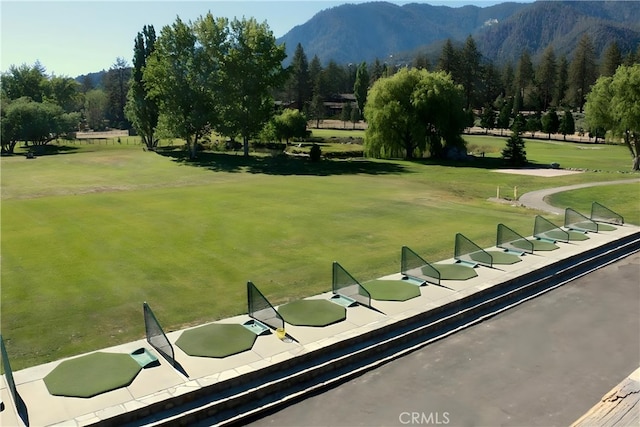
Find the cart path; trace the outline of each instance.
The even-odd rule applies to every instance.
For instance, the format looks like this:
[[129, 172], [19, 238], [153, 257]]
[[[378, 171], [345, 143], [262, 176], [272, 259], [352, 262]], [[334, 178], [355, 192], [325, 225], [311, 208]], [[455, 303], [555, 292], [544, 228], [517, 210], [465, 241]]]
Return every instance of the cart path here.
[[521, 195], [518, 201], [520, 205], [533, 209], [535, 209], [559, 215], [564, 214], [564, 209], [558, 208], [546, 203], [545, 198], [550, 195], [562, 192], [589, 187], [607, 185], [627, 184], [640, 182], [640, 178], [636, 178], [634, 179], [618, 180], [614, 181], [598, 182], [579, 184], [545, 189], [529, 192]]

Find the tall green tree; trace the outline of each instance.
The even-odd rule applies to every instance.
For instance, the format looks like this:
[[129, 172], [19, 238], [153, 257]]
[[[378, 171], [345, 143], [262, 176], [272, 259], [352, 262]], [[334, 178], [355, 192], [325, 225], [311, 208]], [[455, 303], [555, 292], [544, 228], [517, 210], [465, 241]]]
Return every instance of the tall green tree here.
[[622, 64], [623, 59], [617, 43], [614, 39], [607, 47], [605, 51], [603, 56], [603, 60], [600, 69], [600, 76], [613, 76], [618, 66]]
[[346, 127], [346, 123], [350, 120], [353, 107], [352, 108], [351, 102], [345, 102], [343, 105], [341, 112], [341, 116], [340, 117], [343, 122], [343, 127]]
[[480, 96], [480, 100], [482, 104], [492, 104], [496, 101], [503, 91], [503, 88], [499, 72], [493, 63], [494, 62], [489, 62], [483, 65], [480, 88], [481, 91]]
[[369, 83], [370, 79], [368, 71], [368, 67], [366, 62], [362, 62], [358, 67], [356, 73], [356, 77], [354, 85], [354, 95], [356, 99], [358, 109], [361, 114], [363, 112], [366, 104], [369, 87]]
[[127, 94], [129, 87], [129, 81], [131, 77], [131, 68], [128, 63], [124, 58], [118, 57], [106, 74], [104, 78], [104, 87], [109, 100], [108, 114], [108, 118], [112, 126], [122, 129], [127, 129], [130, 125], [125, 116], [125, 107], [127, 100]]
[[155, 134], [159, 118], [159, 109], [158, 102], [151, 97], [143, 79], [144, 70], [147, 64], [147, 61], [155, 50], [156, 37], [155, 28], [151, 25], [145, 25], [142, 31], [137, 34], [134, 45], [133, 68], [125, 111], [126, 116], [148, 149], [152, 151], [156, 148], [158, 141]]
[[0, 80], [1, 87], [8, 99], [13, 100], [24, 97], [27, 97], [36, 102], [42, 102], [47, 94], [47, 87], [48, 85], [46, 71], [45, 67], [41, 63], [37, 62], [31, 66], [24, 64], [19, 66], [11, 65], [6, 73], [3, 73]]
[[572, 114], [570, 110], [565, 110], [564, 114], [560, 120], [559, 132], [563, 135], [563, 140], [566, 140], [566, 135], [575, 133], [575, 121]]
[[443, 47], [440, 55], [438, 61], [437, 69], [448, 73], [453, 77], [453, 81], [457, 83], [461, 81], [461, 73], [460, 65], [461, 61], [460, 54], [457, 49], [453, 45], [451, 39], [447, 39]]
[[460, 83], [463, 87], [465, 98], [465, 108], [469, 109], [473, 105], [476, 100], [477, 89], [481, 80], [482, 72], [481, 60], [482, 56], [478, 50], [475, 42], [472, 36], [470, 34], [466, 39], [465, 44], [460, 53], [460, 60], [459, 64], [460, 68]]
[[632, 66], [620, 66], [612, 77], [603, 76], [598, 79], [588, 96], [585, 108], [585, 118], [590, 127], [595, 128], [601, 127], [609, 131], [612, 138], [622, 140], [629, 150], [633, 159], [632, 170], [640, 170], [640, 63]]
[[529, 52], [525, 48], [520, 57], [516, 69], [514, 78], [515, 90], [519, 95], [521, 102], [516, 113], [527, 103], [527, 95], [534, 81], [534, 71], [532, 61]]
[[552, 104], [557, 107], [563, 105], [565, 100], [568, 88], [568, 74], [569, 64], [566, 57], [564, 55], [559, 58], [557, 69], [557, 75], [554, 94]]
[[557, 63], [554, 49], [552, 45], [549, 45], [544, 52], [535, 74], [536, 87], [540, 102], [539, 109], [543, 111], [547, 110], [551, 103], [556, 90], [557, 68]]
[[464, 141], [460, 136], [465, 126], [464, 95], [461, 87], [455, 84], [449, 75], [443, 72], [433, 73], [423, 70], [404, 68], [391, 77], [379, 79], [370, 90], [367, 105], [365, 109], [365, 116], [369, 125], [365, 133], [365, 154], [375, 157], [387, 157], [401, 155], [410, 160], [428, 149], [433, 157], [443, 157], [448, 148], [464, 148]]
[[93, 89], [85, 94], [84, 109], [84, 117], [86, 121], [86, 125], [91, 129], [96, 130], [104, 130], [106, 126], [109, 102], [107, 94], [101, 89]]
[[210, 132], [212, 122], [216, 122], [218, 109], [222, 100], [221, 96], [222, 88], [220, 82], [220, 51], [224, 48], [227, 38], [227, 20], [223, 18], [214, 18], [210, 13], [203, 17], [199, 18], [195, 25], [197, 31], [177, 17], [173, 24], [164, 26], [155, 44], [155, 50], [148, 59], [143, 74], [143, 80], [151, 98], [157, 102], [165, 123], [172, 134], [185, 140], [190, 159], [196, 158], [198, 142]]
[[307, 57], [301, 44], [298, 43], [295, 50], [290, 67], [289, 83], [292, 90], [296, 107], [301, 111], [305, 111], [307, 106], [311, 99], [313, 86], [312, 86]]
[[573, 59], [570, 64], [569, 69], [569, 93], [571, 104], [579, 109], [579, 112], [582, 113], [585, 101], [590, 88], [597, 78], [597, 69], [595, 51], [591, 39], [586, 33], [579, 42], [575, 50]]
[[228, 136], [238, 135], [242, 136], [244, 156], [249, 156], [249, 140], [260, 132], [264, 125], [274, 115], [272, 90], [283, 85], [287, 75], [282, 63], [286, 56], [284, 44], [278, 45], [266, 22], [258, 23], [254, 18], [241, 20], [235, 19], [230, 24], [230, 45], [225, 59], [222, 77], [224, 89], [224, 108], [222, 108], [222, 123], [215, 128], [221, 133]]
[[551, 108], [546, 114], [542, 116], [541, 122], [542, 126], [542, 131], [548, 134], [548, 139], [550, 139], [552, 133], [558, 133], [560, 125], [560, 120], [555, 109]]
[[487, 134], [489, 129], [494, 129], [496, 122], [496, 115], [494, 109], [490, 105], [486, 105], [483, 107], [480, 119], [480, 126], [485, 129], [485, 134]]
[[65, 112], [69, 113], [70, 112], [79, 111], [82, 107], [82, 101], [80, 93], [80, 84], [70, 77], [62, 76], [52, 76], [48, 81], [47, 100], [61, 106]]
[[502, 85], [504, 89], [504, 94], [505, 98], [513, 98], [515, 94], [514, 90], [515, 84], [515, 73], [512, 62], [509, 62], [504, 66], [501, 77], [502, 81]]

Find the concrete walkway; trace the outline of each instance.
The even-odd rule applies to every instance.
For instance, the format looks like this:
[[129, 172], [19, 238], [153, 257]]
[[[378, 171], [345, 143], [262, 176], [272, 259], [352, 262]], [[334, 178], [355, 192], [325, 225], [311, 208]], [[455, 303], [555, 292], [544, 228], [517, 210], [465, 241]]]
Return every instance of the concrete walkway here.
[[560, 215], [564, 214], [564, 209], [552, 206], [544, 200], [547, 196], [558, 193], [573, 190], [596, 186], [611, 185], [637, 183], [640, 182], [640, 178], [635, 179], [619, 180], [614, 181], [598, 182], [571, 185], [567, 186], [543, 189], [526, 193], [520, 196], [518, 202], [522, 205], [529, 208]]

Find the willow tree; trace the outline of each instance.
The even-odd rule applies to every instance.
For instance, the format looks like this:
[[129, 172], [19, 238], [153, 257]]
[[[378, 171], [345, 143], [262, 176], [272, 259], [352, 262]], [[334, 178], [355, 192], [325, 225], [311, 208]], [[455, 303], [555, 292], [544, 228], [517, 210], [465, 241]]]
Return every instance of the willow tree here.
[[462, 87], [454, 83], [449, 74], [442, 72], [433, 73], [423, 70], [404, 68], [392, 76], [377, 80], [370, 89], [365, 108], [365, 117], [368, 123], [368, 127], [365, 133], [365, 154], [374, 157], [391, 157], [403, 155], [407, 160], [419, 156], [428, 150], [433, 157], [444, 157], [448, 148], [462, 148], [464, 144], [461, 134], [465, 126], [464, 97]]

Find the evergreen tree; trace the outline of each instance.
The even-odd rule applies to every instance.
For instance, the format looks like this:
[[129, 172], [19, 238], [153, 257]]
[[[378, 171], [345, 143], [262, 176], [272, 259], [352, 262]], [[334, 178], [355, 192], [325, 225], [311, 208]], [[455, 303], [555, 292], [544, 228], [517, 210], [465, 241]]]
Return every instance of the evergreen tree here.
[[546, 111], [552, 101], [556, 89], [557, 67], [555, 53], [553, 48], [550, 44], [546, 49], [543, 54], [541, 61], [537, 69], [535, 77], [539, 99], [540, 101], [539, 110]]
[[385, 72], [383, 65], [377, 57], [374, 62], [371, 66], [370, 75], [370, 81], [369, 86], [373, 85], [379, 78], [383, 77], [383, 76]]
[[511, 112], [513, 107], [512, 103], [513, 103], [512, 99], [508, 100], [505, 100], [502, 105], [499, 112], [496, 123], [497, 127], [501, 130], [501, 136], [504, 129], [508, 129], [510, 124]]
[[466, 40], [465, 45], [460, 54], [460, 60], [459, 64], [460, 68], [460, 83], [462, 84], [465, 96], [465, 105], [467, 109], [473, 105], [477, 89], [482, 73], [481, 60], [482, 56], [477, 48], [473, 38], [470, 34]]
[[600, 75], [608, 77], [613, 75], [618, 67], [622, 64], [622, 55], [619, 49], [617, 42], [613, 40], [608, 46], [604, 53], [603, 61], [601, 65], [600, 71]]
[[553, 98], [552, 105], [558, 106], [562, 105], [565, 99], [568, 86], [568, 69], [569, 67], [567, 59], [565, 56], [561, 56], [558, 64], [557, 71], [557, 77], [554, 94]]
[[347, 102], [343, 104], [343, 105], [341, 113], [341, 119], [343, 122], [343, 127], [346, 127], [346, 123], [350, 120], [352, 112], [352, 107], [351, 102]]
[[454, 82], [458, 83], [461, 81], [460, 62], [460, 56], [458, 52], [454, 47], [451, 39], [447, 39], [442, 49], [440, 57], [439, 57], [437, 69], [448, 73], [451, 75]]
[[291, 72], [289, 79], [290, 79], [290, 86], [292, 87], [296, 108], [301, 111], [304, 111], [306, 105], [311, 100], [312, 92], [312, 86], [310, 83], [310, 77], [309, 66], [306, 55], [302, 46], [300, 43], [297, 44], [290, 68]]
[[524, 139], [520, 136], [521, 128], [519, 128], [517, 124], [513, 129], [511, 137], [507, 139], [505, 148], [502, 151], [502, 157], [505, 161], [505, 162], [511, 166], [524, 166], [527, 162]]
[[521, 104], [517, 107], [522, 108], [526, 101], [527, 91], [533, 82], [534, 74], [533, 66], [529, 52], [525, 48], [520, 57], [516, 69], [514, 81], [516, 94], [519, 94]]
[[494, 109], [490, 105], [486, 105], [483, 107], [480, 119], [480, 126], [485, 129], [485, 134], [487, 134], [489, 129], [493, 129], [496, 123], [496, 115]]
[[503, 88], [499, 73], [498, 71], [492, 62], [488, 62], [482, 69], [481, 84], [481, 91], [480, 102], [483, 104], [493, 104], [503, 91]]
[[589, 36], [586, 33], [581, 39], [575, 51], [574, 56], [569, 68], [569, 91], [571, 104], [579, 109], [579, 112], [582, 113], [587, 94], [591, 86], [595, 82], [597, 75], [597, 71], [595, 53], [593, 45]]
[[572, 114], [570, 110], [565, 110], [562, 118], [560, 121], [559, 132], [563, 134], [563, 140], [566, 140], [566, 134], [575, 134], [575, 122]]
[[511, 62], [508, 62], [504, 67], [502, 74], [502, 85], [504, 89], [504, 94], [505, 98], [510, 98], [514, 96], [514, 81], [515, 79], [513, 66]]
[[125, 106], [127, 101], [128, 84], [131, 77], [131, 69], [125, 59], [118, 57], [115, 62], [104, 77], [104, 83], [105, 91], [108, 97], [109, 103], [107, 116], [112, 126], [122, 129], [127, 129], [130, 125], [125, 116]]
[[548, 134], [548, 139], [550, 139], [552, 133], [557, 133], [559, 129], [560, 121], [555, 109], [552, 109], [542, 117], [541, 121], [542, 127], [542, 131]]
[[310, 117], [316, 121], [316, 128], [319, 128], [320, 121], [324, 119], [325, 115], [324, 103], [321, 94], [315, 93], [312, 99], [310, 109]]
[[155, 133], [159, 118], [159, 108], [156, 101], [149, 96], [148, 91], [145, 87], [143, 79], [143, 72], [149, 57], [154, 52], [156, 37], [155, 30], [152, 25], [146, 26], [145, 24], [142, 31], [137, 34], [134, 45], [133, 70], [125, 108], [125, 114], [127, 118], [132, 124], [134, 128], [141, 137], [142, 141], [149, 150], [154, 150], [158, 142]]
[[369, 86], [370, 77], [369, 79], [368, 68], [366, 62], [362, 62], [358, 67], [356, 73], [356, 79], [354, 85], [354, 93], [357, 103], [357, 107], [360, 113], [363, 113], [366, 103]]

